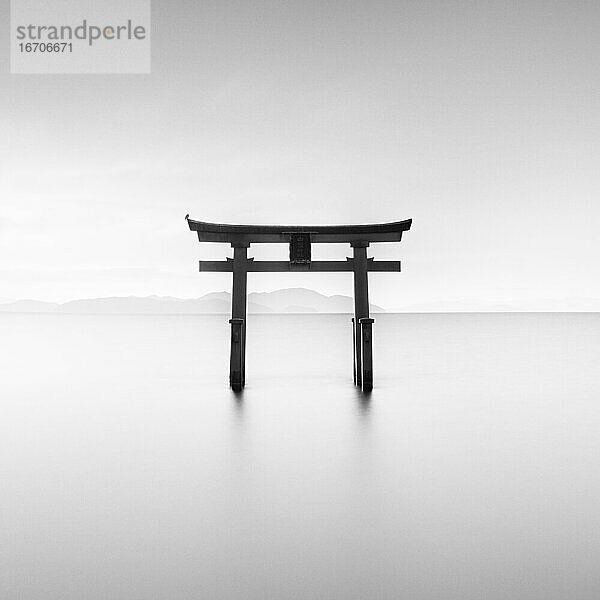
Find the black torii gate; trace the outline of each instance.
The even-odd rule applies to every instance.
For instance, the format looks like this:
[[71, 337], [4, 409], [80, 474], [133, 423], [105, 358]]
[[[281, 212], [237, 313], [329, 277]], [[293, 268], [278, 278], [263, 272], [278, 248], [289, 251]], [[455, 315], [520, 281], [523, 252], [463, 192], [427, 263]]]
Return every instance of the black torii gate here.
[[[245, 385], [246, 310], [247, 302], [247, 272], [354, 272], [354, 315], [353, 322], [354, 358], [354, 383], [369, 392], [373, 385], [372, 336], [373, 319], [369, 317], [368, 272], [399, 272], [401, 268], [400, 261], [377, 261], [367, 257], [367, 249], [371, 242], [399, 242], [403, 232], [411, 229], [412, 219], [389, 223], [365, 225], [327, 226], [284, 226], [219, 224], [192, 220], [186, 214], [189, 230], [197, 232], [199, 242], [231, 243], [234, 256], [224, 261], [200, 261], [200, 271], [211, 272], [229, 272], [233, 273], [230, 368], [230, 387], [239, 392]], [[349, 243], [353, 250], [353, 257], [342, 261], [311, 261], [311, 243]], [[246, 255], [251, 243], [289, 243], [289, 261], [255, 261]]]

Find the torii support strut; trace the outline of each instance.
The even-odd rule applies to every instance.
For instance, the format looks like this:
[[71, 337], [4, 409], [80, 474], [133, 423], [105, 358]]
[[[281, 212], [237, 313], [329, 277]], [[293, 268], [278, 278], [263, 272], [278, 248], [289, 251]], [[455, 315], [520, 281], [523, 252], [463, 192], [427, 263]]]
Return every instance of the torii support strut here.
[[[373, 384], [372, 332], [373, 319], [369, 317], [368, 272], [400, 272], [400, 261], [375, 261], [367, 256], [367, 249], [371, 242], [399, 242], [403, 232], [411, 229], [412, 219], [390, 223], [367, 225], [333, 226], [263, 226], [218, 224], [191, 220], [187, 215], [186, 219], [191, 230], [197, 232], [199, 242], [211, 242], [230, 243], [233, 248], [234, 257], [223, 261], [200, 261], [200, 271], [219, 272], [231, 272], [233, 276], [230, 369], [230, 386], [237, 391], [243, 389], [245, 382], [246, 313], [247, 301], [247, 272], [354, 272], [354, 303], [353, 334], [354, 382], [365, 391], [371, 391]], [[349, 243], [353, 249], [353, 256], [345, 261], [311, 261], [311, 243]], [[290, 251], [289, 261], [255, 261], [246, 255], [251, 243], [288, 243]]]

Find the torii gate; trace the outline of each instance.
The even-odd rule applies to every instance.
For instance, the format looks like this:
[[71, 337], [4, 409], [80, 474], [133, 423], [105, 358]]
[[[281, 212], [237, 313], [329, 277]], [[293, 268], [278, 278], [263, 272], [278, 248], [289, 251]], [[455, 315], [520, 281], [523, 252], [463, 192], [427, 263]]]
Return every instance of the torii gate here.
[[[286, 226], [218, 224], [192, 220], [186, 214], [189, 230], [197, 232], [199, 242], [230, 243], [234, 253], [233, 257], [223, 261], [199, 261], [200, 272], [233, 272], [230, 368], [230, 385], [234, 391], [240, 391], [245, 385], [246, 312], [247, 300], [247, 272], [354, 272], [354, 315], [353, 322], [354, 358], [354, 382], [365, 391], [371, 391], [373, 384], [372, 336], [373, 319], [369, 317], [368, 272], [400, 272], [401, 266], [400, 261], [377, 261], [367, 257], [367, 249], [371, 242], [400, 242], [403, 232], [410, 230], [412, 219], [389, 223], [365, 225], [327, 226]], [[311, 261], [311, 243], [349, 243], [353, 250], [353, 257], [342, 261]], [[289, 243], [289, 261], [255, 261], [246, 255], [251, 243]]]

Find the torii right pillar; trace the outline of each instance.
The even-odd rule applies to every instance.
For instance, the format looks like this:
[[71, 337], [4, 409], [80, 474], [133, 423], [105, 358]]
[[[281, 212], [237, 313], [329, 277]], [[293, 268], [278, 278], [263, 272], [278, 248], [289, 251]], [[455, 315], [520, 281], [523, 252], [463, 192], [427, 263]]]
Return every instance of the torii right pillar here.
[[361, 387], [365, 391], [371, 391], [373, 386], [372, 330], [373, 319], [369, 318], [368, 273], [367, 249], [370, 242], [356, 242], [350, 243], [353, 249], [354, 297], [353, 338], [354, 344], [354, 380], [356, 385]]

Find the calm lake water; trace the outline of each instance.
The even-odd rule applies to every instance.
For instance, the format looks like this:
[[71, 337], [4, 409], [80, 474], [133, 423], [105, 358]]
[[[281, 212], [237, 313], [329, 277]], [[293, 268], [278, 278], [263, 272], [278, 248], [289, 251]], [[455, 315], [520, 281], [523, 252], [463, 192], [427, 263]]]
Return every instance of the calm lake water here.
[[375, 326], [375, 390], [366, 398], [353, 385], [349, 315], [251, 316], [248, 327], [247, 389], [240, 397], [230, 393], [227, 382], [229, 325], [226, 316], [171, 317], [0, 315], [0, 596], [8, 600], [285, 599], [598, 599], [600, 589], [600, 314], [434, 314], [426, 315], [377, 315]]

